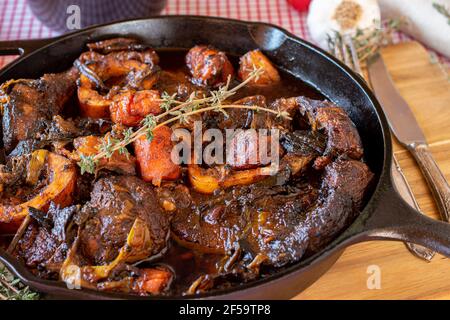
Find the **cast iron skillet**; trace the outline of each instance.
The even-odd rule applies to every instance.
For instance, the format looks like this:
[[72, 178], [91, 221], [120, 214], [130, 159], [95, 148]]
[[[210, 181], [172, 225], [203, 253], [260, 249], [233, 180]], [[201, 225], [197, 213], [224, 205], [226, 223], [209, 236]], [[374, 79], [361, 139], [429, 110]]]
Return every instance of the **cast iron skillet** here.
[[[240, 55], [259, 47], [276, 65], [315, 87], [329, 99], [344, 107], [357, 127], [363, 142], [367, 162], [376, 176], [376, 183], [366, 206], [354, 223], [320, 252], [289, 267], [283, 269], [273, 276], [229, 289], [199, 295], [195, 298], [244, 299], [283, 299], [292, 297], [308, 287], [332, 266], [346, 247], [357, 242], [380, 239], [406, 241], [424, 245], [450, 258], [450, 225], [423, 216], [403, 201], [393, 187], [390, 172], [392, 157], [391, 139], [386, 119], [378, 103], [364, 81], [335, 59], [320, 49], [273, 25], [218, 18], [191, 16], [167, 16], [119, 22], [86, 29], [54, 39], [4, 42], [0, 44], [0, 54], [20, 53], [22, 57], [0, 71], [0, 83], [12, 78], [36, 78], [47, 72], [59, 72], [67, 69], [85, 48], [87, 42], [120, 35], [138, 37], [155, 48], [190, 48], [197, 44], [210, 44], [230, 53]], [[70, 290], [62, 283], [37, 279], [20, 263], [0, 249], [0, 260], [26, 284], [35, 289], [61, 298], [96, 299], [134, 297], [128, 295], [97, 292], [92, 290]]]

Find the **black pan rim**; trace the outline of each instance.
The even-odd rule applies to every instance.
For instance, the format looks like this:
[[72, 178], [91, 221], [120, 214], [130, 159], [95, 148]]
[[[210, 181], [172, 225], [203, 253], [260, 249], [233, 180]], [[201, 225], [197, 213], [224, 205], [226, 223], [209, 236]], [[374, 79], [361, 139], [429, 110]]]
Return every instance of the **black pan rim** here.
[[[55, 38], [49, 39], [50, 43], [18, 58], [0, 71], [0, 77], [22, 62], [32, 58], [34, 54], [58, 43], [76, 36], [92, 33], [103, 27], [132, 23], [159, 20], [166, 20], [187, 19], [239, 24], [247, 26], [263, 26], [277, 30], [299, 45], [305, 47], [314, 53], [331, 62], [352, 81], [356, 83], [374, 107], [379, 122], [383, 137], [384, 151], [383, 163], [377, 184], [374, 188], [369, 200], [357, 219], [336, 238], [319, 252], [305, 259], [293, 264], [270, 276], [234, 286], [226, 289], [215, 290], [209, 293], [181, 296], [151, 296], [141, 297], [129, 294], [103, 292], [90, 289], [70, 290], [61, 281], [46, 280], [36, 277], [18, 260], [0, 251], [0, 261], [6, 265], [21, 281], [33, 288], [50, 293], [56, 289], [66, 291], [60, 295], [82, 298], [123, 299], [171, 300], [176, 299], [203, 299], [214, 298], [222, 299], [237, 291], [241, 292], [256, 287], [269, 284], [286, 276], [292, 274], [318, 262], [350, 244], [356, 242], [357, 234], [346, 235], [347, 231], [352, 228], [362, 216], [370, 215], [375, 209], [375, 203], [380, 194], [380, 187], [389, 180], [389, 170], [392, 159], [392, 142], [387, 120], [376, 98], [364, 80], [341, 62], [320, 48], [296, 36], [290, 32], [274, 24], [217, 17], [194, 15], [168, 15], [166, 16], [154, 16], [147, 18], [128, 20], [122, 20], [104, 24], [96, 25], [60, 36]], [[99, 40], [107, 38], [106, 34], [88, 40]], [[118, 34], [110, 34], [110, 37]]]

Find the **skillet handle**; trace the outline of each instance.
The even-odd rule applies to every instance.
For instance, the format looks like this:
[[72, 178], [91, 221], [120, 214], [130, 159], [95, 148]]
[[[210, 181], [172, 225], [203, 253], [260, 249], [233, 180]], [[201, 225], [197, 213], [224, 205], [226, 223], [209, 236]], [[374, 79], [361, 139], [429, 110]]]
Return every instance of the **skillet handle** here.
[[384, 190], [384, 194], [380, 199], [378, 207], [369, 218], [365, 221], [363, 235], [364, 240], [398, 240], [406, 242], [410, 242], [421, 245], [450, 258], [450, 224], [448, 223], [432, 219], [420, 213], [405, 202], [390, 183], [389, 186]]
[[0, 41], [0, 55], [21, 55], [19, 56], [27, 55], [32, 52], [56, 40], [56, 38], [45, 38], [43, 39], [17, 40], [5, 41]]

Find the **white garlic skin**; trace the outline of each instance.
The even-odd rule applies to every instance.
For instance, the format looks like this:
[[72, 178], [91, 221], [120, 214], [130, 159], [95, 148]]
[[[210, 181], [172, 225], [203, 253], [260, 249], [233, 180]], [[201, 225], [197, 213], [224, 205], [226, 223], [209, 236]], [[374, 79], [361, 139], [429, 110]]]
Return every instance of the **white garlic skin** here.
[[309, 12], [307, 19], [307, 23], [312, 39], [323, 49], [328, 49], [328, 35], [333, 36], [336, 31], [343, 34], [353, 33], [358, 29], [373, 29], [379, 27], [379, 22], [381, 21], [380, 10], [377, 0], [349, 0], [359, 5], [362, 8], [361, 15], [354, 28], [350, 29], [342, 29], [338, 21], [334, 18], [336, 9], [344, 0], [313, 0], [310, 5]]

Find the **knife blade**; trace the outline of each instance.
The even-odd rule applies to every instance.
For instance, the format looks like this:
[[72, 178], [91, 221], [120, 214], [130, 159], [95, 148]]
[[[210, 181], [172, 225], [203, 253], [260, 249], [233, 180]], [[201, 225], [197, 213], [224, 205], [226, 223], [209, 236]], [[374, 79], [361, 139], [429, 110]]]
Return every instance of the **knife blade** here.
[[368, 70], [370, 80], [372, 88], [386, 115], [392, 131], [397, 138], [402, 144], [407, 145], [415, 143], [426, 143], [426, 139], [413, 114], [409, 106], [397, 90], [389, 74], [381, 55], [378, 52], [369, 63]]
[[426, 139], [415, 118], [408, 104], [402, 97], [395, 87], [382, 58], [379, 52], [369, 61], [368, 68], [369, 78], [374, 92], [388, 120], [391, 130], [400, 142], [411, 152], [419, 166], [424, 176], [436, 202], [442, 220], [449, 222], [450, 218], [450, 187], [435, 161], [431, 153], [427, 144]]

